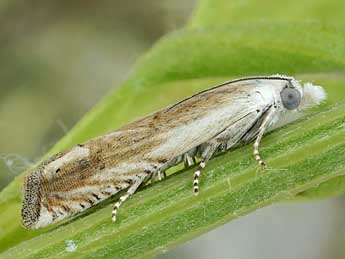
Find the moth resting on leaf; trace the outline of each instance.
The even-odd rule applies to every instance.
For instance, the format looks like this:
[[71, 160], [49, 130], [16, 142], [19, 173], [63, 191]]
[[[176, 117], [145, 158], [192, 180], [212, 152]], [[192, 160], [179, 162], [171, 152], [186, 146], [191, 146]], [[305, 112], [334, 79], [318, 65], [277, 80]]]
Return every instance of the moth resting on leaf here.
[[303, 86], [291, 76], [274, 76], [245, 78], [227, 82], [196, 94], [175, 104], [129, 124], [111, 133], [91, 140], [55, 155], [45, 161], [26, 177], [24, 185], [24, 197], [22, 209], [22, 219], [24, 227], [32, 229], [43, 227], [85, 210], [121, 191], [126, 191], [116, 203], [112, 212], [112, 220], [116, 220], [117, 210], [123, 202], [135, 192], [137, 188], [152, 178], [160, 177], [169, 168], [183, 162], [187, 168], [194, 164], [197, 157], [201, 161], [194, 175], [194, 193], [198, 194], [199, 178], [202, 170], [210, 159], [218, 153], [226, 151], [241, 143], [254, 142], [254, 156], [260, 165], [266, 166], [259, 154], [259, 144], [266, 130], [275, 124], [284, 113], [291, 113], [313, 107], [325, 100], [326, 94], [322, 87], [308, 83]]

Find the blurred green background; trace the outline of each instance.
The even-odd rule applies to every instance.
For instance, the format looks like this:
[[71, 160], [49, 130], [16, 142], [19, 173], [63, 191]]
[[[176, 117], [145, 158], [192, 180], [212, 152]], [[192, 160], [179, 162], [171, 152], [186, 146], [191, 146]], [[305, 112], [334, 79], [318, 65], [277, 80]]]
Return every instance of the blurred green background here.
[[[41, 158], [84, 114], [111, 89], [125, 79], [137, 57], [146, 51], [160, 36], [184, 26], [196, 4], [196, 0], [176, 0], [160, 1], [156, 0], [98, 1], [7, 1], [0, 2], [0, 132], [0, 189], [24, 169]], [[305, 204], [279, 205], [263, 209], [228, 224], [157, 258], [234, 258], [239, 259], [260, 258], [264, 259], [287, 258], [321, 259], [326, 258], [344, 258], [345, 227], [343, 225], [345, 214], [344, 197], [327, 201], [322, 201]], [[279, 10], [277, 21], [287, 20], [290, 14], [303, 19], [303, 7], [295, 8], [291, 5], [291, 10]], [[273, 6], [271, 12], [280, 6], [278, 1], [272, 1]], [[246, 8], [247, 0], [235, 2]], [[314, 1], [304, 1], [309, 3], [308, 8], [312, 8]], [[328, 11], [320, 7], [315, 13]], [[266, 20], [259, 15], [252, 19]], [[319, 22], [310, 19], [310, 23]]]

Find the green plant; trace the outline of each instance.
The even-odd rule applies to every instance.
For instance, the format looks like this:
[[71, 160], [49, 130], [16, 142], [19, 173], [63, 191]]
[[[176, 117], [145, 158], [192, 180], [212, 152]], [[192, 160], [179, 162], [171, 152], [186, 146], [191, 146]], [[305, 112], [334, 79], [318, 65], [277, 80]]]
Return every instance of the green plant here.
[[[216, 83], [243, 76], [282, 73], [295, 76], [299, 79], [312, 80], [328, 89], [329, 101], [305, 119], [274, 132], [263, 139], [262, 153], [272, 169], [264, 172], [258, 169], [251, 155], [251, 146], [246, 146], [212, 160], [202, 177], [201, 194], [197, 199], [191, 194], [192, 170], [176, 173], [164, 181], [145, 188], [123, 205], [116, 225], [110, 221], [110, 204], [58, 227], [54, 226], [36, 231], [25, 231], [20, 224], [20, 214], [22, 175], [15, 179], [0, 195], [0, 250], [5, 252], [0, 257], [27, 258], [58, 257], [124, 257], [150, 257], [240, 216], [267, 205], [282, 201], [327, 198], [343, 193], [345, 185], [345, 163], [343, 158], [345, 153], [345, 104], [334, 104], [345, 99], [343, 87], [345, 62], [345, 33], [342, 23], [342, 2], [338, 0], [293, 0], [285, 4], [275, 1], [248, 1], [202, 0], [188, 26], [163, 38], [145, 55], [140, 59], [127, 81], [119, 88], [106, 97], [75, 126], [48, 154], [53, 153], [116, 128], [125, 123]], [[74, 253], [65, 252], [66, 240], [73, 240], [78, 247]]]

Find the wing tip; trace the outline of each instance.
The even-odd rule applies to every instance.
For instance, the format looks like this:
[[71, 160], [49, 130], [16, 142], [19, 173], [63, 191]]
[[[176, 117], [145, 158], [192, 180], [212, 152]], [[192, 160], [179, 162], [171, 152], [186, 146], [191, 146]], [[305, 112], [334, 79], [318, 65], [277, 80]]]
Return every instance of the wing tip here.
[[41, 210], [41, 179], [39, 171], [34, 171], [25, 177], [24, 184], [24, 194], [22, 208], [21, 213], [23, 226], [28, 229], [33, 229], [37, 223], [39, 219]]

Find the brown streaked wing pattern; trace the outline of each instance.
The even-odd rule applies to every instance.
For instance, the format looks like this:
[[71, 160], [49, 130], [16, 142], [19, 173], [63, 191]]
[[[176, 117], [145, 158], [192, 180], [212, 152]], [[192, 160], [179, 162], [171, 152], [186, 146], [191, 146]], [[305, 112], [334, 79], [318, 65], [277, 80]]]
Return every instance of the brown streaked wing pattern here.
[[[226, 84], [200, 93], [177, 104], [164, 109], [129, 124], [112, 133], [88, 141], [71, 149], [52, 159], [52, 163], [45, 163], [38, 169], [41, 186], [34, 199], [30, 186], [26, 184], [25, 196], [23, 207], [23, 218], [25, 223], [25, 217], [37, 218], [37, 215], [24, 216], [25, 212], [31, 205], [29, 200], [40, 200], [47, 213], [53, 215], [52, 221], [59, 220], [67, 216], [86, 209], [120, 191], [129, 187], [134, 175], [146, 172], [153, 172], [162, 166], [164, 162], [172, 159], [209, 140], [236, 121], [252, 112], [256, 98], [247, 98], [254, 88], [256, 81], [250, 80]], [[209, 114], [219, 110], [223, 113], [219, 118], [214, 118]], [[245, 105], [245, 109], [239, 107], [239, 102]], [[187, 132], [183, 128], [191, 128]]]

